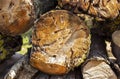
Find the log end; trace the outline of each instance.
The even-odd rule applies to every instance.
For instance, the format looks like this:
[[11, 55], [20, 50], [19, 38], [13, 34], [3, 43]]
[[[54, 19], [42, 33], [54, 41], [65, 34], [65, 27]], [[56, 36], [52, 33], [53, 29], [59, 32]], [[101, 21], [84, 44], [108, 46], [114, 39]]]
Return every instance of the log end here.
[[83, 74], [83, 78], [85, 79], [89, 78], [92, 79], [90, 78], [95, 79], [117, 79], [117, 77], [108, 64], [103, 60], [91, 60], [89, 61], [85, 64], [82, 72]]
[[[33, 46], [30, 59], [31, 64], [38, 69], [48, 73], [51, 74], [63, 74], [68, 72], [68, 71], [81, 64], [86, 57], [87, 52], [88, 54], [90, 44], [90, 40], [89, 29], [83, 23], [79, 18], [80, 17], [76, 16], [70, 12], [69, 11], [61, 10], [54, 10], [56, 11], [51, 11], [43, 15], [36, 23], [33, 34], [32, 41]], [[44, 68], [43, 66], [44, 63]]]
[[31, 0], [0, 0], [0, 32], [4, 34], [11, 35], [13, 36], [21, 34], [25, 32], [29, 29], [30, 29], [33, 24], [34, 18], [35, 16], [34, 15], [33, 6]]

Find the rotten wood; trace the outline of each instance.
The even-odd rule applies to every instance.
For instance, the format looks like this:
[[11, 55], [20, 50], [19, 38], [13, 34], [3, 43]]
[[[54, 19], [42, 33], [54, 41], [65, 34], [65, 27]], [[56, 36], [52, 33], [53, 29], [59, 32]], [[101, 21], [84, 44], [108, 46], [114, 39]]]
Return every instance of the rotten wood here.
[[49, 12], [48, 12], [45, 14], [41, 15], [41, 16], [35, 24], [32, 36], [32, 45], [33, 45], [31, 54], [30, 58], [30, 62], [32, 66], [46, 73], [53, 74], [63, 74], [67, 73], [72, 69], [75, 67], [76, 67], [82, 63], [86, 57], [87, 52], [88, 53], [90, 45], [90, 34], [89, 30], [82, 20], [77, 16], [70, 12], [65, 10], [53, 10]]
[[90, 51], [88, 57], [85, 62], [82, 68], [82, 72], [83, 76], [84, 79], [89, 79], [87, 78], [92, 79], [117, 79], [117, 76], [116, 75], [110, 66], [110, 65], [107, 54], [105, 41], [103, 37], [98, 35], [93, 32], [93, 29], [92, 31], [91, 40], [91, 44]]
[[54, 1], [50, 0], [0, 0], [0, 31], [1, 33], [13, 36], [22, 34], [27, 31], [33, 26], [34, 22], [38, 16], [39, 15], [44, 13], [54, 8], [55, 8], [56, 4], [57, 6], [57, 1], [55, 0]]
[[0, 79], [4, 79], [4, 77], [11, 67], [23, 56], [17, 53], [16, 53], [12, 56], [10, 56], [12, 57], [8, 59], [1, 63], [0, 64]]
[[61, 5], [59, 6], [65, 9], [69, 10], [75, 13], [78, 13], [83, 12], [91, 15], [95, 17], [101, 17], [99, 18], [103, 17], [102, 18], [112, 19], [116, 18], [119, 14], [119, 10], [120, 6], [119, 7], [120, 3], [119, 4], [118, 0], [86, 0], [88, 1], [82, 0], [58, 0], [58, 4]]
[[33, 25], [34, 18], [34, 14], [33, 5], [31, 1], [32, 0], [0, 0], [0, 31], [1, 33], [14, 36], [25, 32], [30, 28], [31, 28], [31, 25]]

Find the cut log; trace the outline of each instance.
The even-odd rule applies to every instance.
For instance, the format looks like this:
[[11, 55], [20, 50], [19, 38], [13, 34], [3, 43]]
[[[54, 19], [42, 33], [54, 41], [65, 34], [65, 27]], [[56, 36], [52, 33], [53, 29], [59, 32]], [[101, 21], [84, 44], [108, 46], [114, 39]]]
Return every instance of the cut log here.
[[84, 79], [117, 79], [117, 77], [111, 68], [108, 60], [106, 48], [106, 45], [103, 37], [100, 36], [92, 33], [91, 40], [91, 44], [90, 51], [88, 57], [85, 62], [82, 68], [82, 72], [83, 76]]
[[23, 33], [27, 31], [33, 26], [35, 18], [39, 15], [51, 9], [55, 8], [56, 4], [57, 5], [56, 1], [48, 0], [0, 0], [0, 32], [5, 34], [13, 36], [22, 34]]
[[66, 73], [75, 67], [79, 65], [83, 62], [86, 57], [87, 52], [89, 51], [90, 41], [89, 29], [86, 27], [82, 20], [80, 20], [78, 16], [76, 16], [70, 12], [65, 10], [56, 10], [48, 12], [46, 14], [42, 15], [38, 21], [36, 22], [32, 36], [32, 42], [33, 46], [31, 54], [30, 61], [31, 65], [40, 70], [46, 73], [53, 74], [64, 74]]
[[119, 0], [86, 0], [88, 1], [84, 0], [58, 0], [59, 3], [58, 3], [62, 8], [73, 11], [75, 13], [83, 12], [83, 10], [85, 14], [86, 13], [92, 15], [96, 17], [113, 19], [117, 17], [119, 14], [119, 5], [120, 5], [118, 1]]
[[33, 26], [34, 17], [34, 13], [33, 6], [31, 0], [0, 0], [0, 32], [5, 34], [12, 35], [12, 36], [20, 34], [24, 32], [26, 32], [26, 30], [28, 30], [31, 26], [32, 24]]
[[112, 34], [112, 46], [111, 44], [112, 48], [112, 51], [114, 55], [117, 59], [117, 61], [116, 61], [120, 68], [120, 30], [116, 31]]

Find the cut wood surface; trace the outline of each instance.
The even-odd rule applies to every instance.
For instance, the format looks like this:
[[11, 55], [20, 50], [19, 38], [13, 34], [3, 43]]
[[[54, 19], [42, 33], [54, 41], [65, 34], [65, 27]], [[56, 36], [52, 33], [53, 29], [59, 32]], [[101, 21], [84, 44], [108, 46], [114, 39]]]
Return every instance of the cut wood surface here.
[[40, 15], [50, 10], [55, 8], [57, 4], [57, 1], [55, 0], [54, 1], [50, 0], [0, 0], [0, 31], [1, 33], [13, 36], [22, 34], [30, 29], [33, 25], [36, 18]]
[[84, 79], [117, 79], [117, 77], [111, 67], [110, 67], [107, 54], [105, 41], [103, 37], [95, 34], [93, 33], [92, 32], [91, 39], [91, 44], [90, 51], [88, 57], [85, 62], [82, 68], [82, 72], [83, 76]]
[[26, 32], [33, 24], [34, 18], [34, 14], [33, 5], [31, 0], [0, 0], [0, 32], [8, 35], [12, 35], [12, 36], [20, 34]]
[[120, 75], [119, 68], [114, 68], [114, 64], [111, 65], [109, 60], [107, 54], [105, 47], [106, 46], [105, 43], [104, 38], [100, 36], [96, 35], [92, 35], [92, 39], [91, 40], [92, 42], [90, 52], [87, 59], [86, 58], [85, 63], [83, 63], [82, 67], [80, 66], [76, 68], [75, 69], [70, 71], [69, 73], [62, 75], [50, 75], [37, 70], [38, 69], [33, 68], [29, 63], [29, 59], [27, 55], [26, 55], [22, 58], [15, 64], [10, 69], [10, 70], [6, 75], [4, 78], [5, 79], [120, 79]]
[[33, 45], [30, 58], [30, 64], [34, 67], [46, 73], [53, 74], [63, 74], [67, 73], [72, 69], [73, 69], [82, 63], [83, 63], [89, 50], [90, 44], [90, 31], [88, 28], [80, 18], [72, 13], [68, 11], [64, 10], [53, 10], [41, 15], [41, 16], [35, 24], [33, 31], [32, 38], [32, 45]]

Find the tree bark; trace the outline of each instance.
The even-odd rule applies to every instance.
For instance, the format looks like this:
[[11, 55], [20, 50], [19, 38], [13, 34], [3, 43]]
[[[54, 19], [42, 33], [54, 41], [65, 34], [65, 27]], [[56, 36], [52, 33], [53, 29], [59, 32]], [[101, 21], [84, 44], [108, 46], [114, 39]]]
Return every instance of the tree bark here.
[[83, 76], [84, 79], [89, 79], [87, 78], [92, 79], [117, 79], [117, 77], [111, 68], [108, 60], [107, 53], [106, 48], [105, 50], [106, 46], [106, 45], [103, 37], [100, 36], [93, 33], [93, 30], [92, 32], [91, 40], [91, 44], [90, 51], [88, 57], [85, 62], [82, 68], [82, 72]]
[[21, 58], [10, 70], [6, 75], [4, 79], [31, 79], [31, 78], [38, 70], [35, 69], [28, 64], [29, 63], [28, 60], [29, 59], [28, 56], [25, 56]]

